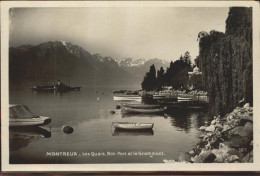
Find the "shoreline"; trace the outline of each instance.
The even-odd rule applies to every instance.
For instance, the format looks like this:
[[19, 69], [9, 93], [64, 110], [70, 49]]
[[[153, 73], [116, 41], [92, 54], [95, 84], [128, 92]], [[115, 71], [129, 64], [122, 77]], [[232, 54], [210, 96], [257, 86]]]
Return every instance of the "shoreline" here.
[[202, 126], [198, 129], [201, 131], [200, 140], [197, 144], [192, 150], [188, 152], [180, 153], [178, 159], [174, 160], [165, 160], [162, 162], [169, 163], [177, 162], [194, 163], [253, 163], [253, 107], [250, 107], [249, 103], [247, 103], [242, 107], [237, 107], [231, 112], [222, 117], [220, 116], [215, 116], [208, 126]]

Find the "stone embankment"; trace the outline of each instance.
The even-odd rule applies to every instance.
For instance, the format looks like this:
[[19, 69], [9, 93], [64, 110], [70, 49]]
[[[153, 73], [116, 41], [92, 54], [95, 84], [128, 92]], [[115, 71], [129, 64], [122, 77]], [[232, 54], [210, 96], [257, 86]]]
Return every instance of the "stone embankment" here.
[[238, 107], [234, 109], [231, 113], [227, 114], [223, 117], [215, 116], [211, 123], [205, 126], [201, 126], [200, 129], [201, 132], [200, 141], [197, 145], [192, 151], [185, 153], [181, 153], [178, 158], [177, 161], [173, 160], [164, 160], [164, 162], [178, 162], [201, 163], [253, 163], [253, 107], [250, 107], [249, 102], [242, 107]]

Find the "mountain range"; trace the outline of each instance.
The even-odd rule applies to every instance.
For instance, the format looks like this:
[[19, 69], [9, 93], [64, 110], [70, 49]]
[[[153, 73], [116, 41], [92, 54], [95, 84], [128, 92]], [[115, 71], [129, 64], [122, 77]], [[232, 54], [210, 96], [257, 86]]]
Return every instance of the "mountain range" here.
[[74, 45], [69, 42], [59, 41], [49, 41], [35, 46], [31, 45], [24, 45], [16, 47], [9, 47], [9, 76], [10, 86], [14, 85], [42, 84], [48, 84], [52, 82], [55, 82], [59, 79], [65, 83], [75, 84], [88, 86], [121, 85], [140, 85], [145, 74], [149, 69], [149, 68], [153, 63], [158, 70], [161, 66], [165, 68], [170, 65], [168, 62], [157, 59], [149, 59], [151, 60], [126, 58], [118, 60], [108, 57], [103, 57], [99, 54], [90, 54], [88, 51], [77, 45]]

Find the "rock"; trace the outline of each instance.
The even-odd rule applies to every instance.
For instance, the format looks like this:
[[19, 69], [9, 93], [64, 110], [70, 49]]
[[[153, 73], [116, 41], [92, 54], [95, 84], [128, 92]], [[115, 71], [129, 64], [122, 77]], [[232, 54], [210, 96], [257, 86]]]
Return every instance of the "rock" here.
[[206, 141], [200, 141], [198, 144], [199, 148], [204, 148], [206, 144], [207, 146], [208, 142]]
[[223, 130], [223, 126], [222, 123], [218, 122], [215, 124], [215, 127], [219, 129], [221, 132]]
[[113, 111], [110, 111], [111, 114], [115, 114], [115, 111], [111, 110]]
[[224, 143], [220, 143], [219, 145], [219, 149], [221, 149], [221, 150], [226, 152], [231, 148], [229, 146]]
[[230, 134], [237, 135], [244, 137], [248, 137], [248, 138], [252, 139], [253, 135], [253, 124], [251, 122], [247, 122], [244, 126], [238, 126], [233, 129], [229, 131]]
[[249, 108], [251, 106], [249, 105], [251, 104], [247, 103], [242, 107], [245, 108]]
[[180, 153], [178, 159], [179, 162], [191, 162], [191, 156], [187, 153]]
[[231, 136], [229, 141], [225, 141], [224, 144], [228, 146], [229, 148], [233, 148], [237, 149], [242, 148], [248, 148], [250, 145], [251, 139], [249, 139], [246, 137], [242, 137], [238, 135], [234, 135], [232, 136]]
[[228, 150], [223, 148], [221, 149], [214, 149], [210, 151], [215, 154], [216, 158], [219, 158], [220, 160], [220, 158], [224, 161], [228, 156], [229, 154], [227, 152]]
[[248, 114], [244, 115], [239, 119], [246, 121], [247, 122], [253, 122], [253, 116], [252, 116]]
[[242, 160], [243, 163], [252, 163], [253, 161], [253, 151], [252, 151], [246, 155]]
[[230, 121], [236, 117], [232, 114], [230, 114], [227, 116], [227, 120]]
[[206, 126], [205, 131], [210, 132], [214, 132], [215, 130], [215, 126], [213, 125], [211, 125], [207, 127]]
[[215, 157], [216, 158], [215, 154], [211, 153], [213, 152], [208, 151], [204, 151], [199, 154], [201, 155], [199, 155], [194, 158], [194, 162], [197, 163], [210, 163], [214, 162]]
[[194, 154], [197, 155], [199, 155], [201, 153], [201, 149], [199, 148], [195, 148], [194, 150]]
[[223, 127], [222, 132], [227, 131], [232, 128], [232, 127], [227, 124], [226, 123]]
[[224, 161], [225, 160], [221, 157], [218, 157], [214, 159], [214, 162], [217, 163], [223, 163]]
[[72, 127], [68, 126], [63, 126], [62, 129], [64, 133], [69, 134], [73, 133], [74, 129]]
[[198, 129], [201, 131], [205, 131], [206, 127], [204, 126], [202, 126]]
[[225, 162], [230, 163], [232, 163], [236, 161], [239, 161], [239, 157], [236, 155], [232, 155], [228, 156], [225, 160]]
[[188, 152], [190, 156], [195, 156], [195, 154], [194, 150], [192, 150]]
[[215, 125], [216, 124], [216, 120], [215, 119], [211, 121], [211, 125]]

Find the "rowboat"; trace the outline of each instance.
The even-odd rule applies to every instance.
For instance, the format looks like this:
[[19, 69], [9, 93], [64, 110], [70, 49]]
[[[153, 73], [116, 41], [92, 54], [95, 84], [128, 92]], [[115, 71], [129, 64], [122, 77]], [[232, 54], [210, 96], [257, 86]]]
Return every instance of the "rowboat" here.
[[23, 105], [9, 105], [9, 126], [12, 127], [16, 127], [29, 126], [27, 127], [36, 126], [46, 125], [49, 124], [51, 122], [51, 118], [49, 117], [45, 117], [36, 115], [31, 112], [27, 106]]
[[122, 112], [131, 113], [144, 113], [146, 114], [159, 113], [163, 112], [164, 110], [163, 108], [149, 109], [141, 109], [133, 108], [123, 107], [122, 110]]
[[135, 103], [121, 103], [123, 107], [126, 107], [138, 109], [150, 109], [163, 107], [161, 105], [157, 104], [149, 104]]
[[154, 94], [153, 97], [154, 100], [158, 100], [165, 99], [165, 95], [159, 95], [161, 94], [157, 95], [159, 94]]
[[137, 101], [141, 102], [142, 98], [141, 96], [137, 95], [116, 95], [112, 98], [114, 98], [114, 100], [119, 101]]
[[142, 123], [126, 122], [112, 122], [112, 124], [115, 129], [122, 130], [151, 130], [153, 128], [154, 124], [155, 123]]
[[191, 97], [177, 97], [178, 102], [192, 101], [194, 99]]

